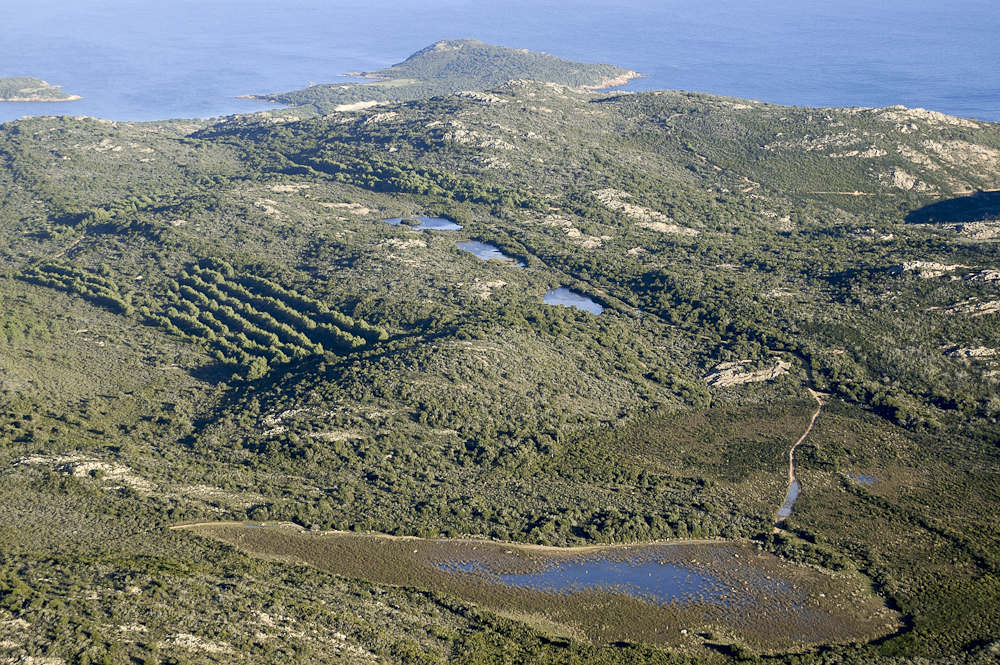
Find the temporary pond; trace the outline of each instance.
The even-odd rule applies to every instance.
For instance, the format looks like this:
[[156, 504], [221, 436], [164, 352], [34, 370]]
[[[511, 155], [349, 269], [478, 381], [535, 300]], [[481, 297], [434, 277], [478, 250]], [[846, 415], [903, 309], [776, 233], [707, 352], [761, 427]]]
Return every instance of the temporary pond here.
[[848, 478], [860, 484], [873, 484], [879, 481], [876, 477], [863, 474], [847, 474]]
[[800, 490], [800, 484], [796, 481], [791, 482], [785, 499], [777, 515], [779, 519], [791, 516], [794, 504], [798, 497]]
[[435, 590], [532, 624], [535, 616], [543, 630], [598, 642], [643, 642], [670, 647], [691, 648], [690, 636], [702, 630], [724, 630], [761, 649], [874, 639], [896, 630], [898, 616], [870, 591], [869, 581], [859, 575], [834, 578], [781, 560], [746, 542], [686, 542], [625, 546], [563, 548], [517, 545], [486, 541], [430, 540], [374, 534], [312, 532], [299, 526], [265, 529], [231, 525], [194, 527], [252, 554], [272, 558], [291, 557], [339, 575], [380, 584]]
[[656, 603], [691, 602], [722, 587], [717, 580], [660, 559], [644, 557], [610, 559], [603, 556], [576, 558], [552, 562], [533, 572], [508, 573], [499, 572], [487, 562], [476, 562], [460, 564], [449, 562], [441, 564], [442, 570], [467, 573], [480, 576], [487, 581], [512, 587], [524, 587], [544, 592], [561, 594], [593, 590], [625, 594]]
[[400, 217], [384, 219], [383, 221], [393, 225], [402, 225], [417, 230], [429, 229], [436, 230], [461, 230], [463, 227], [455, 222], [446, 218], [417, 216], [410, 217]]
[[457, 247], [464, 251], [470, 252], [483, 261], [496, 260], [511, 264], [515, 267], [525, 267], [524, 263], [506, 255], [496, 247], [487, 243], [472, 240], [460, 241], [456, 243]]
[[576, 293], [565, 287], [548, 290], [543, 298], [545, 304], [568, 307], [573, 307], [597, 315], [601, 314], [604, 310], [602, 306], [590, 298], [581, 294]]

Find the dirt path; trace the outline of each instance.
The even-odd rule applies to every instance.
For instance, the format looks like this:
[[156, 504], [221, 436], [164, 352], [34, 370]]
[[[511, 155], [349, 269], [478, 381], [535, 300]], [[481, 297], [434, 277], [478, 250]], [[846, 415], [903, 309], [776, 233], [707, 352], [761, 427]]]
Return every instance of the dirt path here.
[[84, 234], [67, 247], [61, 252], [55, 255], [53, 258], [60, 258], [64, 256], [68, 252], [78, 245], [86, 236], [86, 234]]
[[788, 476], [789, 484], [797, 481], [795, 470], [795, 452], [798, 446], [804, 442], [814, 428], [815, 423], [822, 411], [824, 404], [822, 400], [822, 394], [809, 387], [809, 392], [816, 401], [818, 405], [817, 411], [813, 414], [809, 425], [806, 431], [792, 447], [789, 453], [789, 465]]
[[794, 484], [798, 486], [796, 497], [789, 502], [786, 498], [779, 507], [778, 515], [775, 520], [775, 532], [780, 530], [778, 525], [784, 521], [784, 517], [780, 515], [781, 511], [788, 504], [789, 510], [801, 492], [802, 486], [797, 479], [795, 455], [797, 449], [807, 438], [813, 430], [816, 422], [824, 407], [823, 397], [826, 395], [815, 390], [812, 375], [810, 363], [802, 356], [792, 353], [792, 355], [802, 362], [806, 373], [808, 391], [815, 400], [818, 406], [811, 418], [808, 428], [791, 448], [789, 453], [788, 483], [790, 492]]

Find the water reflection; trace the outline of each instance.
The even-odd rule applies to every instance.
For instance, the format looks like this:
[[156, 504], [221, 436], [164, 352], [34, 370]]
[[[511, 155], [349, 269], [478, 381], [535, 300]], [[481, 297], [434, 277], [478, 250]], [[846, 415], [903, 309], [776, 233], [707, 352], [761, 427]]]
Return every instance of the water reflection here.
[[466, 572], [481, 575], [490, 582], [554, 593], [569, 593], [590, 590], [624, 593], [658, 603], [689, 602], [699, 595], [719, 589], [719, 584], [712, 578], [663, 561], [637, 560], [620, 561], [605, 559], [559, 562], [541, 571], [518, 574], [496, 573], [480, 562], [441, 565], [443, 569]]
[[778, 513], [778, 518], [789, 517], [792, 513], [792, 509], [800, 491], [800, 484], [796, 481], [790, 483], [787, 495]]
[[604, 311], [603, 307], [588, 297], [574, 292], [565, 287], [561, 287], [556, 289], [552, 289], [547, 292], [543, 298], [543, 302], [550, 305], [555, 305], [567, 307], [572, 307], [598, 315]]
[[510, 263], [515, 267], [525, 267], [524, 263], [516, 260], [504, 254], [496, 247], [492, 245], [473, 240], [460, 241], [455, 244], [459, 249], [473, 253], [477, 257], [482, 260], [499, 260], [506, 263]]
[[455, 222], [444, 218], [419, 216], [413, 216], [409, 217], [401, 217], [384, 219], [383, 221], [393, 225], [404, 225], [416, 230], [430, 229], [435, 230], [461, 230], [463, 227]]

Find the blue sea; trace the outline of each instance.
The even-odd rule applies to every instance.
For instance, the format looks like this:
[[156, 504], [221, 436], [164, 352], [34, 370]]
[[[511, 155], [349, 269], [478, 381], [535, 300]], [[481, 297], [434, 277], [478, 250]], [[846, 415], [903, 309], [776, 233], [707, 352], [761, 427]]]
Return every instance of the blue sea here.
[[549, 53], [573, 60], [612, 63], [646, 75], [625, 87], [630, 90], [665, 89], [697, 91], [792, 105], [825, 106], [886, 106], [896, 104], [1000, 122], [1000, 3], [995, 0], [774, 0], [620, 0], [614, 4], [601, 0], [285, 0], [37, 0], [5, 3], [0, 24], [0, 76], [34, 76], [84, 98], [70, 103], [0, 103], [0, 122], [28, 115], [69, 114], [138, 121], [172, 118], [209, 118], [274, 108], [269, 104], [237, 99], [238, 95], [288, 91], [316, 83], [343, 81], [342, 74], [386, 67], [439, 40], [472, 37], [491, 43]]

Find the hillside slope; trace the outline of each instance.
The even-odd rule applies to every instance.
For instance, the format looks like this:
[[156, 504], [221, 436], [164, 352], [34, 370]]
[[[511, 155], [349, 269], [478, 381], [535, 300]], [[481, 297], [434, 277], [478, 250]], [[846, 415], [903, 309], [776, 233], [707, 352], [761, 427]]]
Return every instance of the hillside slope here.
[[[1000, 272], [998, 207], [1000, 126], [916, 110], [795, 108], [688, 93], [599, 94], [553, 84], [518, 81], [492, 89], [290, 122], [259, 115], [209, 123], [120, 123], [64, 116], [26, 119], [0, 126], [0, 298], [0, 470], [0, 655], [79, 661], [361, 660], [479, 662], [502, 656], [533, 662], [725, 662], [768, 652], [779, 662], [905, 662], [893, 658], [955, 658], [957, 662], [990, 662], [1000, 633], [997, 606], [1000, 408]], [[751, 544], [795, 564], [856, 581], [904, 616], [904, 624], [831, 644], [771, 640], [762, 614], [751, 627], [706, 622], [639, 645], [609, 647], [553, 615], [498, 615], [429, 588], [398, 588], [349, 579], [168, 528], [182, 522], [247, 521], [406, 536], [469, 538], [557, 546], [710, 538]], [[806, 370], [828, 404], [797, 458], [804, 492], [779, 534], [773, 519], [786, 491], [788, 452], [816, 411]], [[604, 305], [601, 315], [545, 304], [546, 291], [563, 285]], [[490, 243], [525, 265], [480, 260], [455, 245], [468, 238]], [[382, 219], [441, 215], [463, 226], [457, 231], [418, 230]], [[711, 377], [733, 368], [771, 380], [721, 383]]]

